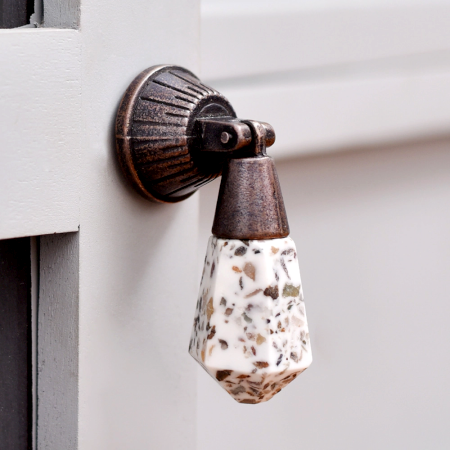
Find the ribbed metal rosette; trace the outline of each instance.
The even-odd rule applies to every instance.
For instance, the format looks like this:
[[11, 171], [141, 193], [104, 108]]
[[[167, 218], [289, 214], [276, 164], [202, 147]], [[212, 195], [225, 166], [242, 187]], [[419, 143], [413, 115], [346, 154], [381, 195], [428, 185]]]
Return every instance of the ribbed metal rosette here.
[[117, 151], [122, 168], [127, 177], [144, 197], [161, 202], [176, 202], [184, 199], [192, 194], [202, 185], [220, 176], [224, 156], [215, 154], [198, 156], [199, 152], [197, 143], [196, 122], [197, 118], [236, 117], [234, 110], [225, 97], [215, 90], [205, 85], [192, 73], [180, 66], [154, 66], [141, 73], [128, 88], [121, 102], [116, 121], [116, 133]]

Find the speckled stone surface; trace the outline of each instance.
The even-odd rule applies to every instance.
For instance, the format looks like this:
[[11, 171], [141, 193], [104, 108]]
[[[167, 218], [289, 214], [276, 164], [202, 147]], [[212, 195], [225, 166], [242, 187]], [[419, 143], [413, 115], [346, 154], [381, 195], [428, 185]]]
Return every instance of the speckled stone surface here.
[[215, 380], [238, 402], [254, 404], [269, 400], [308, 367], [312, 361], [310, 342], [295, 244], [291, 238], [246, 241], [221, 239], [212, 236], [209, 241], [189, 349], [190, 353]]

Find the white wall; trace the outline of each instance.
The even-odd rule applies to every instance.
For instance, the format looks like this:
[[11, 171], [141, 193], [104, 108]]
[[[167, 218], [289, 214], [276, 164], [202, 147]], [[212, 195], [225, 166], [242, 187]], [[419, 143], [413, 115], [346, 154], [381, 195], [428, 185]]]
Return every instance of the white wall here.
[[[310, 368], [270, 402], [257, 405], [241, 405], [235, 402], [202, 370], [198, 368], [198, 450], [254, 449], [313, 450], [446, 449], [450, 447], [450, 340], [447, 335], [450, 310], [450, 139], [445, 139], [280, 161], [277, 165], [293, 237], [297, 245], [310, 327], [314, 361]], [[218, 186], [217, 181], [201, 190], [201, 229], [199, 258], [203, 259], [212, 221]]]

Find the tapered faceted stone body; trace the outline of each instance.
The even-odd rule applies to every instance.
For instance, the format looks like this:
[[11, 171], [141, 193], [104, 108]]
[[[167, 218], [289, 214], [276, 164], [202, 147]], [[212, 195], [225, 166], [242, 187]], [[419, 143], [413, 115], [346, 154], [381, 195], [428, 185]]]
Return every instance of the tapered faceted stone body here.
[[310, 342], [295, 244], [290, 237], [280, 239], [247, 241], [220, 239], [213, 236], [209, 241], [189, 349], [190, 353], [221, 386], [240, 403], [259, 403], [270, 399], [312, 363]]

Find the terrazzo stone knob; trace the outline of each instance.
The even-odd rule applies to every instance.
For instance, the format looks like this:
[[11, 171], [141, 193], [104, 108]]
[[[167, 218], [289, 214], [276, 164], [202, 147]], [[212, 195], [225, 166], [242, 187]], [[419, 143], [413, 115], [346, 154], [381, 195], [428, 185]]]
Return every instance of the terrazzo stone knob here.
[[209, 240], [190, 343], [189, 352], [212, 377], [238, 402], [254, 404], [269, 400], [308, 367], [312, 361], [311, 349], [300, 275], [295, 244], [290, 237], [278, 239], [254, 240], [223, 239], [212, 236]]
[[307, 321], [295, 246], [289, 235], [290, 231], [275, 165], [265, 149], [275, 143], [275, 131], [270, 124], [253, 120], [238, 119], [232, 106], [222, 94], [201, 82], [197, 76], [181, 66], [158, 65], [146, 69], [134, 79], [124, 94], [117, 113], [115, 132], [117, 156], [125, 177], [138, 193], [148, 200], [161, 203], [175, 203], [188, 198], [203, 185], [223, 175], [203, 274], [189, 349], [190, 353], [215, 380], [238, 402], [254, 404], [269, 400], [310, 365], [312, 361]]

